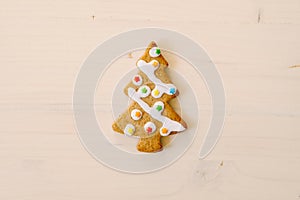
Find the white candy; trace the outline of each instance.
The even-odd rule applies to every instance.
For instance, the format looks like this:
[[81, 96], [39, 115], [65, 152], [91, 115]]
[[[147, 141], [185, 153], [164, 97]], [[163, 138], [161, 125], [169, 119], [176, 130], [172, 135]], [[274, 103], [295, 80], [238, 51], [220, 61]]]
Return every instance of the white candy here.
[[134, 85], [139, 86], [143, 83], [142, 77], [139, 75], [135, 75], [132, 79], [132, 81]]
[[154, 47], [149, 50], [149, 55], [152, 57], [158, 57], [160, 54], [160, 49], [158, 47]]
[[148, 86], [144, 85], [140, 87], [139, 86], [138, 93], [139, 93], [141, 97], [145, 97], [149, 96], [149, 95], [151, 91], [151, 90]]
[[153, 107], [155, 110], [156, 111], [159, 113], [161, 113], [164, 109], [164, 103], [162, 101], [158, 101], [154, 103]]
[[136, 109], [135, 109], [131, 111], [131, 118], [136, 121], [140, 119], [141, 119], [142, 115], [142, 112], [140, 110]]
[[156, 131], [156, 127], [154, 123], [152, 122], [147, 122], [144, 126], [144, 131], [145, 129], [146, 133], [150, 134]]
[[132, 136], [134, 134], [135, 130], [135, 129], [134, 125], [130, 124], [127, 124], [124, 130], [124, 134], [128, 136]]

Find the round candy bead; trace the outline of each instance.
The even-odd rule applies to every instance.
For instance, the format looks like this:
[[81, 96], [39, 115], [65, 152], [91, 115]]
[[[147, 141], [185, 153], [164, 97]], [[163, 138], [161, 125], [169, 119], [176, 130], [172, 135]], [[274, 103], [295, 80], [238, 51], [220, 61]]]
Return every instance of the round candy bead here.
[[156, 112], [162, 112], [164, 109], [164, 103], [162, 101], [158, 101], [154, 103], [153, 108], [154, 108]]
[[144, 85], [142, 86], [138, 89], [138, 93], [139, 92], [141, 97], [146, 97], [150, 94], [151, 90], [148, 86]]
[[151, 93], [154, 98], [159, 98], [160, 92], [158, 89], [156, 89], [152, 90], [152, 93]]
[[130, 136], [134, 134], [135, 130], [135, 129], [134, 125], [130, 124], [127, 124], [124, 130], [124, 134], [128, 136]]
[[141, 85], [143, 81], [141, 76], [139, 75], [135, 75], [132, 79], [133, 84], [137, 86], [140, 86]]
[[152, 57], [157, 57], [161, 54], [161, 50], [157, 47], [154, 47], [149, 50], [149, 55]]
[[160, 130], [160, 134], [163, 136], [167, 136], [169, 134], [169, 130], [165, 127], [162, 127]]
[[176, 92], [176, 88], [170, 88], [169, 92], [171, 93], [169, 94], [175, 94]]
[[155, 132], [156, 128], [155, 124], [152, 122], [147, 122], [144, 126], [144, 131], [145, 129], [146, 133], [150, 134], [154, 132]]
[[141, 111], [137, 109], [133, 109], [131, 112], [131, 117], [133, 120], [137, 120], [141, 119], [142, 115], [142, 112]]
[[159, 62], [156, 60], [152, 60], [151, 63], [154, 67], [158, 67], [159, 66]]

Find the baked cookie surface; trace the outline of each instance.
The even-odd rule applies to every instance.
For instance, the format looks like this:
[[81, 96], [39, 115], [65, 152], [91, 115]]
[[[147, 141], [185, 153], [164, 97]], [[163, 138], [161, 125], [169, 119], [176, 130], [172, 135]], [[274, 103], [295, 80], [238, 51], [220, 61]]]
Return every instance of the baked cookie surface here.
[[132, 103], [127, 110], [118, 117], [112, 126], [113, 130], [122, 134], [139, 137], [139, 141], [137, 145], [137, 150], [144, 152], [156, 152], [162, 149], [161, 137], [165, 137], [171, 134], [183, 131], [187, 128], [186, 124], [181, 118], [173, 109], [168, 102], [179, 94], [176, 87], [169, 78], [164, 69], [168, 67], [168, 63], [161, 54], [161, 50], [157, 46], [155, 42], [151, 42], [143, 54], [136, 63], [138, 70], [137, 74], [133, 76], [131, 81], [124, 87], [124, 92], [132, 101]]

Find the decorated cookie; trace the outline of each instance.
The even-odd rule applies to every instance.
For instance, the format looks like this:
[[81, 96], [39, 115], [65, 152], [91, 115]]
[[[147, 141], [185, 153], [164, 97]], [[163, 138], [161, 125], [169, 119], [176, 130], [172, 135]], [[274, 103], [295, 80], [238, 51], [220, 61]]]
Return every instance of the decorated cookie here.
[[183, 131], [187, 128], [186, 124], [170, 105], [169, 101], [175, 98], [178, 94], [177, 88], [171, 81], [165, 71], [165, 68], [168, 67], [168, 63], [162, 55], [161, 49], [153, 42], [151, 42], [145, 52], [136, 63], [138, 72], [132, 79], [124, 89], [125, 94], [132, 100], [132, 102], [127, 111], [120, 115], [113, 124], [112, 127], [114, 131], [130, 136], [136, 136], [140, 138], [137, 147], [138, 150], [144, 152], [156, 152], [162, 149], [161, 137], [165, 137], [171, 134]]

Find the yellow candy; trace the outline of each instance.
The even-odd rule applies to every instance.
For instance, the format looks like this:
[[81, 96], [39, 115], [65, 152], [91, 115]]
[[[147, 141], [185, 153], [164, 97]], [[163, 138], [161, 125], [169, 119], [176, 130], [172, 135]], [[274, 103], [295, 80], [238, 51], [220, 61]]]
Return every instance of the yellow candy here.
[[158, 96], [160, 92], [156, 89], [153, 91], [153, 94], [156, 96]]
[[159, 66], [158, 65], [158, 62], [156, 61], [154, 61], [152, 65], [155, 67]]
[[133, 129], [132, 128], [128, 128], [128, 131], [131, 135], [133, 133]]

